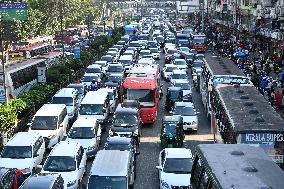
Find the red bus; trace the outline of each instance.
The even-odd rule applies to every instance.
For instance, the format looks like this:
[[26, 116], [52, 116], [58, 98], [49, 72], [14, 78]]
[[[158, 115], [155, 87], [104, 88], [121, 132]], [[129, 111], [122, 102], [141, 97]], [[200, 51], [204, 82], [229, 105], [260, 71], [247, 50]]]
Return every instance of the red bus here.
[[140, 116], [142, 120], [143, 124], [150, 124], [155, 122], [157, 118], [158, 105], [159, 95], [158, 85], [156, 77], [154, 75], [136, 74], [129, 74], [125, 79], [123, 83], [123, 96], [122, 100], [125, 101], [138, 101], [140, 105]]
[[206, 52], [208, 50], [207, 39], [205, 35], [203, 34], [198, 35], [200, 34], [196, 35], [193, 35], [192, 38], [192, 48], [194, 49], [198, 52]]

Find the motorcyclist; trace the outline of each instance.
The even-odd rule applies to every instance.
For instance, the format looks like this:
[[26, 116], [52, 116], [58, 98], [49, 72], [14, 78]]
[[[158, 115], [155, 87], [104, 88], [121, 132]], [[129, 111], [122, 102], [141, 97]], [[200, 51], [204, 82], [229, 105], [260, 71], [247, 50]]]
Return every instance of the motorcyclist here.
[[98, 88], [98, 84], [96, 80], [92, 80], [92, 82], [90, 86], [90, 90], [96, 90]]

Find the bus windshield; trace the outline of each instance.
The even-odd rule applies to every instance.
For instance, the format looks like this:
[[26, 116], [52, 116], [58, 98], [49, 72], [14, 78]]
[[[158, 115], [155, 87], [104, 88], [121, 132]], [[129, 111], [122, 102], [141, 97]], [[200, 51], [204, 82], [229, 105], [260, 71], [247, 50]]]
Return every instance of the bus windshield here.
[[127, 180], [125, 177], [109, 176], [100, 176], [92, 175], [89, 180], [88, 187], [88, 188], [97, 189], [107, 188], [116, 189], [123, 189], [127, 188]]
[[153, 107], [155, 105], [154, 100], [155, 95], [153, 90], [145, 89], [128, 89], [126, 94], [127, 98], [127, 100], [132, 100], [136, 101], [138, 100], [141, 106], [144, 107]]

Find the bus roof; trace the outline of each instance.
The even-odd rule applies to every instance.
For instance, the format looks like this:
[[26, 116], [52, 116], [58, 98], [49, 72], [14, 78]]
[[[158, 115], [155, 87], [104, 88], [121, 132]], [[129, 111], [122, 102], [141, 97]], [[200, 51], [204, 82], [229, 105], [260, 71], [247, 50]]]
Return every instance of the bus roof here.
[[206, 66], [209, 70], [213, 76], [218, 75], [228, 75], [241, 76], [245, 76], [244, 74], [237, 66], [233, 61], [227, 58], [222, 57], [215, 55], [212, 53], [206, 53], [205, 56], [205, 60], [204, 62]]
[[6, 67], [6, 70], [4, 71], [8, 72], [6, 73], [13, 72], [23, 69], [27, 67], [41, 63], [43, 63], [45, 66], [44, 62], [45, 64], [45, 59], [23, 59], [23, 60], [15, 62], [8, 63], [5, 67]]
[[218, 189], [231, 189], [235, 188], [242, 189], [253, 189], [270, 188], [277, 189], [284, 188], [284, 173], [281, 168], [277, 166], [267, 154], [260, 148], [242, 144], [201, 144], [196, 147], [196, 151], [197, 155], [201, 158], [201, 162], [204, 164], [206, 172], [211, 172], [211, 176], [215, 178]]
[[248, 131], [268, 132], [279, 131], [284, 132], [284, 128], [283, 126], [284, 120], [280, 116], [265, 99], [254, 86], [250, 85], [235, 86], [231, 85], [221, 85], [217, 86], [216, 90], [228, 114], [231, 123], [235, 131], [240, 133]]
[[153, 90], [157, 88], [157, 83], [156, 78], [140, 77], [142, 78], [136, 77], [126, 77], [123, 83], [123, 87], [127, 89], [148, 89]]

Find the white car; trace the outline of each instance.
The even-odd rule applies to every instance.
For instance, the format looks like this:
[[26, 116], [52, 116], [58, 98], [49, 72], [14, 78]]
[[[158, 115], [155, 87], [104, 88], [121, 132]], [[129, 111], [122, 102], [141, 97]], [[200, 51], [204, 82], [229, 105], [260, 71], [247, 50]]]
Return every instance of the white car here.
[[0, 161], [0, 165], [1, 167], [10, 168], [14, 168], [21, 169], [25, 176], [28, 176], [34, 173], [35, 173], [36, 167], [42, 162], [44, 154], [46, 149], [45, 147], [45, 143], [43, 138], [39, 133], [35, 132], [20, 132], [16, 134], [7, 142], [7, 143], [4, 147], [3, 152], [2, 150]]
[[159, 157], [159, 165], [155, 167], [159, 170], [160, 189], [185, 188], [190, 188], [190, 183], [192, 164], [193, 164], [192, 159], [192, 154], [190, 150], [189, 149], [181, 148], [166, 148], [160, 152]]
[[197, 131], [198, 129], [198, 118], [197, 113], [192, 102], [175, 102], [174, 108], [172, 113], [174, 114], [172, 115], [181, 115], [183, 119], [183, 128], [185, 131], [188, 130], [192, 130]]
[[171, 76], [169, 77], [170, 81], [172, 84], [176, 82], [174, 81], [181, 80], [188, 81], [188, 77], [186, 72], [185, 70], [181, 70], [177, 69], [179, 70], [173, 70]]
[[41, 173], [60, 173], [64, 180], [64, 188], [69, 189], [77, 189], [79, 186], [82, 180], [83, 176], [85, 172], [86, 164], [87, 157], [83, 147], [81, 146], [79, 142], [69, 141], [62, 141], [54, 147], [44, 164]]
[[183, 59], [175, 59], [173, 62], [173, 64], [177, 66], [180, 70], [185, 70], [186, 72], [187, 68], [187, 64], [185, 60]]
[[158, 60], [160, 60], [160, 50], [157, 48], [149, 48], [150, 51], [152, 55], [153, 59]]
[[94, 157], [99, 149], [99, 147], [101, 139], [101, 128], [96, 119], [92, 118], [78, 118], [74, 123], [72, 127], [68, 133], [66, 140], [69, 141], [75, 141], [80, 143], [86, 151], [87, 157]]
[[165, 64], [165, 65], [162, 71], [162, 77], [167, 81], [171, 80], [170, 79], [171, 74], [172, 76], [173, 70], [179, 70], [177, 66], [173, 64]]

